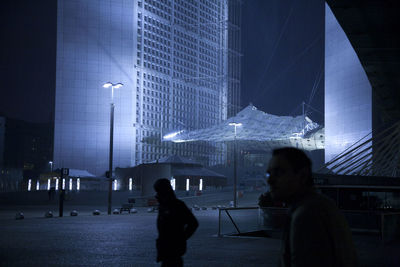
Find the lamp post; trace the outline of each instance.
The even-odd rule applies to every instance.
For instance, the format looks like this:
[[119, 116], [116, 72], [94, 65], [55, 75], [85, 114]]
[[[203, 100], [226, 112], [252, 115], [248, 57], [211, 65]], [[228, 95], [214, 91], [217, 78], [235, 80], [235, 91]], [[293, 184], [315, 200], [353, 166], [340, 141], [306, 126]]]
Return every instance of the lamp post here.
[[53, 161], [49, 161], [50, 167], [50, 172], [54, 171], [53, 170]]
[[242, 123], [237, 123], [233, 122], [228, 124], [231, 126], [234, 126], [234, 189], [233, 187], [234, 195], [234, 208], [238, 207], [237, 206], [237, 151], [236, 153], [237, 147], [237, 143], [236, 134], [237, 130], [236, 129], [237, 127], [242, 125]]
[[111, 215], [112, 194], [112, 180], [113, 160], [113, 140], [114, 120], [114, 104], [113, 100], [114, 90], [120, 88], [124, 85], [122, 83], [118, 83], [114, 84], [110, 82], [108, 82], [103, 85], [104, 88], [110, 88], [111, 86], [111, 98], [110, 125], [110, 131], [109, 162], [109, 180], [108, 201], [108, 215]]

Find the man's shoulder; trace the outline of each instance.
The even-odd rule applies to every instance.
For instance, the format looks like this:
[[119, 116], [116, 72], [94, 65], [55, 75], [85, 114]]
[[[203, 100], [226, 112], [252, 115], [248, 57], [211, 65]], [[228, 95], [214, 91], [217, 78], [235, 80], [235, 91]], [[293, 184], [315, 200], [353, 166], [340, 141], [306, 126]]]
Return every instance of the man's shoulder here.
[[297, 217], [308, 216], [318, 216], [321, 212], [326, 213], [336, 213], [339, 211], [337, 207], [333, 201], [327, 197], [319, 193], [315, 192], [311, 194], [299, 204], [294, 213]]

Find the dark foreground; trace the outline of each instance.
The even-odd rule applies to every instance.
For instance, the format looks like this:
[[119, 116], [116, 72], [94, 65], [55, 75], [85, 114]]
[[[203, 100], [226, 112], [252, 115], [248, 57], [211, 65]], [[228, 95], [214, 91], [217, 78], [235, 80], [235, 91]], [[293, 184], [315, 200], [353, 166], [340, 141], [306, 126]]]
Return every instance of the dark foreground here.
[[[15, 211], [9, 208], [0, 210], [0, 266], [159, 266], [155, 262], [155, 250], [154, 241], [157, 235], [155, 225], [156, 213], [147, 213], [146, 208], [139, 208], [137, 214], [108, 215], [92, 216], [90, 207], [82, 207], [78, 217], [70, 217], [68, 207], [64, 218], [55, 217], [47, 219], [43, 216], [46, 209], [42, 207], [26, 208], [25, 220], [14, 220]], [[228, 237], [220, 238], [216, 237], [218, 226], [218, 212], [214, 210], [193, 211], [200, 223], [200, 227], [188, 244], [188, 251], [184, 258], [185, 266], [276, 266], [280, 243], [277, 238], [232, 238]], [[354, 235], [359, 254], [361, 266], [400, 266], [400, 245], [396, 243], [383, 245], [375, 235]]]

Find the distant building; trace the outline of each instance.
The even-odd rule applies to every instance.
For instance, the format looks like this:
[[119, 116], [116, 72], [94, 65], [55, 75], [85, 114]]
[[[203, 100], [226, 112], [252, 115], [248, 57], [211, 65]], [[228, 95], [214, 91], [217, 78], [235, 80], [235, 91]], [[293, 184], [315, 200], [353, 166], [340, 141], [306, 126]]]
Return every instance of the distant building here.
[[54, 142], [54, 167], [67, 167], [87, 170], [97, 175], [103, 175], [108, 167], [109, 131], [111, 89], [101, 88], [105, 82], [122, 82], [124, 86], [114, 91], [115, 115], [114, 146], [114, 167], [128, 167], [155, 160], [166, 155], [192, 156], [207, 166], [222, 163], [225, 159], [224, 147], [210, 143], [190, 144], [168, 144], [161, 141], [162, 135], [176, 131], [203, 128], [219, 123], [239, 110], [240, 90], [240, 0], [220, 1], [184, 1], [178, 0], [150, 1], [73, 1], [59, 0], [57, 7], [57, 57]]
[[40, 173], [51, 169], [49, 163], [52, 157], [52, 138], [53, 132], [50, 124], [44, 123], [33, 123], [12, 119], [5, 119], [4, 139], [3, 162], [3, 168], [11, 170], [22, 170], [24, 179], [26, 179], [39, 177]]

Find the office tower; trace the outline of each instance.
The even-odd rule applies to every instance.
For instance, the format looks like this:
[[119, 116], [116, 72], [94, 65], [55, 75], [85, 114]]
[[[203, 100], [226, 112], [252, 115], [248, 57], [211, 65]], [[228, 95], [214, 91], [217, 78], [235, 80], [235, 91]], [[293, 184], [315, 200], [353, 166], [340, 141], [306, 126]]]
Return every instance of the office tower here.
[[325, 151], [325, 162], [327, 162], [340, 153], [361, 139], [372, 131], [372, 93], [370, 83], [357, 55], [340, 25], [331, 11], [328, 5], [326, 5], [325, 34], [325, 138], [326, 142]]
[[[219, 123], [227, 118], [228, 107], [234, 103], [228, 103], [229, 89], [235, 89], [234, 105], [238, 105], [240, 82], [232, 83], [233, 78], [237, 78], [241, 62], [237, 62], [234, 70], [229, 68], [233, 57], [234, 49], [239, 49], [240, 36], [236, 34], [231, 38], [237, 38], [236, 42], [228, 42], [228, 33], [232, 32], [229, 20], [229, 1], [137, 1], [137, 7], [135, 11], [135, 25], [137, 25], [137, 49], [135, 66], [136, 72], [136, 146], [135, 164], [155, 160], [160, 157], [170, 154], [175, 154], [187, 157], [192, 157], [207, 165], [211, 165], [223, 162], [225, 155], [222, 145], [206, 143], [193, 143], [171, 144], [161, 142], [161, 137], [167, 133], [204, 128]], [[241, 22], [236, 18], [235, 23]]]
[[[206, 165], [211, 165], [224, 162], [225, 149], [221, 144], [199, 143], [170, 144], [162, 141], [162, 136], [172, 132], [205, 128], [218, 123], [233, 115], [239, 106], [240, 72], [240, 2], [223, 0], [134, 0], [114, 1], [108, 0], [96, 2], [59, 0], [57, 22], [57, 66], [55, 108], [54, 161], [55, 166], [85, 169], [97, 175], [103, 175], [108, 167], [109, 131], [111, 91], [102, 87], [105, 82], [120, 82], [125, 85], [114, 92], [115, 113], [114, 144], [114, 167], [125, 167], [156, 160], [160, 157], [173, 154], [194, 158]], [[236, 10], [235, 16], [229, 16], [229, 10]], [[228, 41], [232, 37], [237, 41]]]

